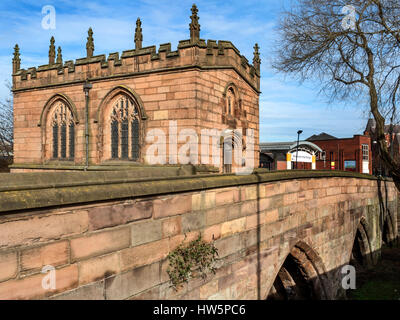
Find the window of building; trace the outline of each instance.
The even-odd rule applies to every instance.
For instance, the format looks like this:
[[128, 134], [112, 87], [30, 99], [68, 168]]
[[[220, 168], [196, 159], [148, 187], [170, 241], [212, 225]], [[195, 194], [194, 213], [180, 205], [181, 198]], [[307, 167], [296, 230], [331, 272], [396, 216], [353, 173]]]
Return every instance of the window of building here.
[[62, 102], [58, 102], [54, 108], [54, 111], [52, 115], [51, 125], [52, 131], [52, 159], [70, 160], [74, 159], [75, 153], [75, 125], [73, 116], [71, 110]]
[[326, 152], [324, 151], [320, 152], [316, 152], [315, 157], [316, 155], [316, 160], [326, 160]]
[[112, 110], [110, 118], [111, 127], [111, 159], [119, 159], [137, 161], [139, 157], [139, 115], [136, 107], [132, 100], [130, 100], [127, 96], [123, 96], [117, 99]]
[[232, 173], [232, 164], [224, 164], [224, 173]]
[[235, 100], [235, 96], [234, 92], [232, 88], [229, 88], [227, 92], [226, 100], [227, 102], [226, 109], [226, 113], [233, 116], [234, 114]]
[[363, 160], [368, 161], [369, 161], [369, 146], [367, 144], [363, 144], [362, 147], [362, 154]]

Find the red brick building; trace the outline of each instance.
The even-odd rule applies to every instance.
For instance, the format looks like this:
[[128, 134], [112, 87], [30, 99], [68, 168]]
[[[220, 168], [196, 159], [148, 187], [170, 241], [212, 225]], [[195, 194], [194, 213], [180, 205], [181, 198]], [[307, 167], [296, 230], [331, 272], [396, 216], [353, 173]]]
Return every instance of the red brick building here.
[[[374, 174], [380, 174], [385, 176], [389, 175], [389, 171], [386, 167], [384, 163], [381, 159], [378, 146], [376, 142], [377, 140], [376, 128], [376, 124], [374, 119], [369, 119], [365, 130], [364, 134], [371, 138], [372, 150], [371, 148], [372, 154], [371, 156], [372, 160], [372, 169]], [[384, 129], [386, 142], [387, 146], [392, 157], [400, 164], [400, 125], [395, 125], [391, 126], [386, 124]]]
[[[161, 44], [158, 50], [156, 46], [142, 47], [142, 34], [141, 21], [137, 21], [134, 48], [121, 53], [94, 55], [94, 43], [93, 30], [89, 29], [86, 47], [87, 56], [73, 61], [63, 62], [60, 46], [56, 52], [54, 37], [50, 40], [49, 64], [22, 70], [18, 44], [15, 48], [13, 66], [14, 120], [14, 163], [11, 170], [15, 172], [38, 170], [83, 170], [111, 166], [137, 166], [155, 164], [148, 161], [149, 150], [158, 149], [152, 153], [165, 160], [166, 165], [185, 164], [178, 155], [182, 147], [197, 145], [197, 153], [190, 153], [190, 164], [203, 164], [212, 165], [220, 170], [228, 171], [233, 169], [225, 165], [223, 147], [227, 135], [235, 135], [235, 130], [241, 132], [242, 157], [253, 157], [254, 163], [258, 163], [260, 66], [259, 48], [256, 43], [252, 65], [230, 41], [201, 40], [197, 6], [193, 5], [190, 27], [190, 39], [180, 41], [176, 51], [171, 50], [171, 43]], [[217, 163], [213, 162], [214, 149], [200, 148], [200, 139], [205, 130], [210, 132], [210, 140], [220, 156]], [[246, 141], [254, 139], [254, 150], [245, 147]], [[254, 133], [253, 137], [245, 136], [248, 130]], [[190, 140], [195, 134], [199, 141]]]
[[270, 170], [291, 170], [295, 169], [304, 170], [316, 170], [316, 155], [322, 152], [318, 145], [308, 141], [299, 141], [299, 144], [295, 141], [288, 142], [260, 143], [260, 167], [269, 169]]
[[334, 170], [353, 171], [363, 173], [372, 174], [372, 160], [370, 155], [371, 151], [371, 140], [369, 136], [363, 135], [355, 135], [351, 138], [344, 138], [340, 139], [324, 133], [320, 133], [322, 134], [310, 136], [307, 140], [319, 146], [324, 151], [317, 154], [316, 165], [317, 170]]

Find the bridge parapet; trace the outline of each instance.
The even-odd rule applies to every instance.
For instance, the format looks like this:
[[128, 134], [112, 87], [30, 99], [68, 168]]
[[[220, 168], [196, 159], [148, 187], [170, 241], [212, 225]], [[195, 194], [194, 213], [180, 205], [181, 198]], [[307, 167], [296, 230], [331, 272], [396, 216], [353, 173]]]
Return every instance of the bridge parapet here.
[[[0, 185], [0, 299], [30, 299], [34, 298], [75, 299], [174, 299], [178, 298], [207, 299], [265, 299], [270, 292], [278, 273], [288, 255], [304, 256], [304, 267], [314, 264], [322, 274], [319, 284], [322, 298], [334, 298], [342, 294], [340, 267], [349, 263], [355, 239], [361, 223], [366, 246], [362, 253], [375, 259], [382, 244], [382, 227], [386, 220], [393, 224], [392, 231], [397, 229], [394, 215], [397, 211], [398, 198], [394, 184], [390, 180], [379, 181], [371, 176], [342, 172], [317, 172], [297, 171], [269, 173], [261, 172], [247, 176], [224, 175], [149, 179], [136, 179], [128, 176], [121, 180], [86, 172], [68, 180], [69, 173], [50, 173], [10, 174], [15, 180], [14, 184]], [[181, 243], [196, 239], [200, 233], [206, 241], [214, 241], [219, 251], [218, 272], [204, 280], [192, 280], [177, 292], [171, 288], [166, 270], [168, 266], [167, 255]], [[42, 288], [42, 266], [55, 266], [58, 287], [48, 290]], [[57, 177], [51, 184], [44, 177]], [[309, 274], [319, 277], [312, 269]], [[35, 187], [34, 180], [40, 181]]]
[[6, 212], [18, 210], [41, 208], [53, 206], [87, 203], [94, 201], [108, 201], [116, 199], [161, 195], [176, 192], [200, 191], [210, 189], [279, 181], [302, 179], [317, 179], [334, 177], [339, 178], [356, 178], [377, 181], [374, 176], [348, 172], [314, 171], [290, 171], [268, 172], [261, 170], [254, 174], [245, 176], [212, 174], [205, 176], [191, 176], [182, 172], [182, 176], [176, 176], [180, 167], [151, 168], [153, 172], [150, 176], [143, 174], [144, 170], [140, 167], [135, 170], [112, 172], [46, 172], [24, 173], [3, 174], [0, 184], [0, 212]]

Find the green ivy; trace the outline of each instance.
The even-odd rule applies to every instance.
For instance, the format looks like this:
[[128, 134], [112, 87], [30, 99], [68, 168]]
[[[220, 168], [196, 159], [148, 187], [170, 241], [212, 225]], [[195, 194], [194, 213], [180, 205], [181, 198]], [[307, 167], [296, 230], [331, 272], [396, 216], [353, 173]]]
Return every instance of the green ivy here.
[[197, 239], [186, 245], [182, 243], [173, 251], [168, 255], [169, 265], [167, 272], [173, 287], [177, 290], [183, 283], [187, 283], [192, 278], [206, 278], [208, 273], [212, 272], [214, 275], [216, 270], [215, 265], [218, 255], [218, 250], [214, 245], [214, 243], [207, 243], [203, 241], [200, 235]]

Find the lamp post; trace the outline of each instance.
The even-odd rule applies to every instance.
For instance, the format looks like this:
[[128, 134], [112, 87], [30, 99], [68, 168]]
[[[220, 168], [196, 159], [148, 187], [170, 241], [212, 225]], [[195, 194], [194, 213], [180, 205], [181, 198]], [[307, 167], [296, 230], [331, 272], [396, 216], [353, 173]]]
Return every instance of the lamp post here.
[[86, 153], [85, 166], [84, 170], [86, 171], [88, 169], [89, 161], [89, 113], [88, 109], [89, 103], [89, 91], [92, 87], [92, 85], [87, 79], [83, 87], [83, 90], [85, 94], [85, 148]]
[[296, 164], [295, 166], [297, 170], [298, 168], [298, 156], [299, 140], [300, 134], [304, 133], [302, 132], [304, 131], [300, 130], [297, 132], [298, 136], [297, 142], [296, 153]]
[[[378, 176], [382, 176], [382, 166], [380, 154], [380, 149], [378, 143], [378, 141], [374, 140], [373, 142], [374, 150], [375, 148], [374, 152], [375, 150], [373, 157], [379, 161], [379, 171]], [[378, 150], [378, 152], [375, 151]]]

